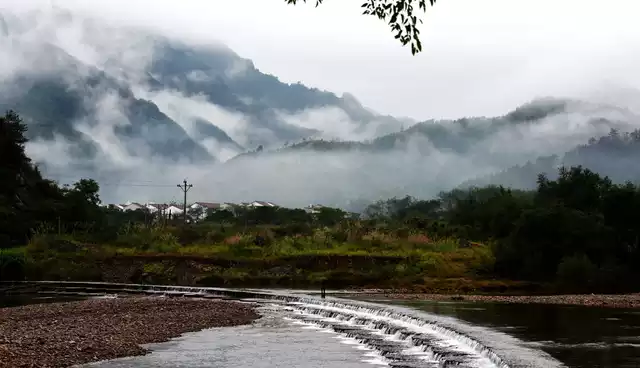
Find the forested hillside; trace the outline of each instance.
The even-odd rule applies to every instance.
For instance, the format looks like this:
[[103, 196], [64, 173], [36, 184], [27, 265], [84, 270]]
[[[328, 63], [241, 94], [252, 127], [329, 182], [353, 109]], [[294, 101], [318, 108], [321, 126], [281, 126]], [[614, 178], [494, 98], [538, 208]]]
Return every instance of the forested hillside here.
[[640, 183], [640, 167], [638, 163], [640, 159], [640, 129], [629, 132], [621, 132], [613, 128], [608, 135], [596, 138], [592, 138], [586, 143], [578, 146], [562, 155], [554, 155], [541, 157], [534, 161], [530, 161], [525, 164], [515, 166], [489, 176], [464, 182], [461, 187], [490, 185], [491, 184], [523, 189], [530, 189], [535, 188], [533, 184], [538, 174], [543, 173], [552, 178], [556, 177], [557, 168], [561, 166], [581, 166], [589, 168], [595, 172], [608, 177], [615, 183], [623, 183], [627, 182]]

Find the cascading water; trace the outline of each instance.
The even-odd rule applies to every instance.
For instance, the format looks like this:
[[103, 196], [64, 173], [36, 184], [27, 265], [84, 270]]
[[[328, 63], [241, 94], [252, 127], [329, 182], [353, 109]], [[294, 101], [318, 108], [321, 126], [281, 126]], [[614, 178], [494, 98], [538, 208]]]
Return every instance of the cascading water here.
[[409, 316], [383, 309], [369, 308], [334, 302], [321, 302], [307, 298], [298, 302], [290, 302], [285, 308], [291, 312], [290, 316], [305, 323], [332, 329], [338, 333], [348, 336], [380, 353], [392, 367], [451, 367], [508, 368], [511, 367], [493, 352], [476, 341], [446, 328]]
[[366, 351], [367, 362], [398, 368], [436, 367], [481, 368], [547, 368], [562, 367], [562, 364], [537, 350], [524, 347], [522, 342], [508, 335], [454, 321], [454, 324], [436, 315], [412, 313], [412, 310], [370, 303], [332, 298], [322, 299], [298, 293], [249, 289], [234, 289], [122, 284], [94, 283], [43, 282], [39, 283], [26, 283], [25, 287], [37, 287], [40, 293], [81, 293], [85, 295], [145, 294], [205, 298], [228, 298], [261, 303], [280, 313], [292, 324], [333, 333], [344, 342]]

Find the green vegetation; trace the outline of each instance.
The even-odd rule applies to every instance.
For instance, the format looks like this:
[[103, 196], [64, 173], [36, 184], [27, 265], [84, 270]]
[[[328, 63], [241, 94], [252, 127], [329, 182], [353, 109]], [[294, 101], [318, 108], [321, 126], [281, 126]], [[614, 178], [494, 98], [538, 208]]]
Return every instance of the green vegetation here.
[[554, 181], [540, 174], [535, 191], [522, 191], [490, 186], [442, 193], [435, 199], [396, 198], [371, 204], [361, 216], [346, 213], [339, 209], [321, 207], [312, 213], [303, 210], [272, 207], [209, 212], [204, 220], [184, 225], [180, 219], [168, 220], [143, 211], [124, 212], [99, 206], [99, 186], [95, 181], [86, 179], [64, 189], [43, 178], [24, 153], [24, 125], [14, 113], [0, 119], [0, 168], [3, 178], [0, 189], [0, 275], [2, 279], [53, 279], [197, 285], [312, 287], [324, 282], [329, 287], [343, 288], [356, 286], [409, 288], [415, 291], [444, 292], [551, 291], [595, 291], [620, 292], [638, 289], [640, 257], [640, 189], [632, 184], [618, 185], [582, 167], [562, 168]]
[[214, 285], [273, 286], [312, 286], [324, 281], [333, 287], [360, 286], [407, 286], [423, 284], [429, 278], [473, 278], [489, 274], [494, 262], [490, 247], [479, 244], [464, 244], [446, 235], [408, 227], [400, 223], [346, 218], [347, 214], [339, 209], [323, 208], [314, 214], [294, 209], [261, 207], [226, 215], [223, 211], [213, 212], [204, 221], [187, 226], [169, 221], [144, 223], [131, 218], [108, 240], [100, 231], [58, 233], [46, 230], [33, 235], [21, 254], [29, 259], [31, 269], [26, 272], [47, 279], [70, 279]]

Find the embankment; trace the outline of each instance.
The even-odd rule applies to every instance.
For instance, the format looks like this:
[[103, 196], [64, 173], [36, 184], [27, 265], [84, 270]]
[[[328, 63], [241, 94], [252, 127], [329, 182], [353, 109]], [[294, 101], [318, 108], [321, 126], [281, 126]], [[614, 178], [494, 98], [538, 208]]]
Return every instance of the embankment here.
[[123, 283], [176, 285], [187, 286], [295, 288], [319, 288], [322, 282], [327, 288], [342, 289], [355, 287], [376, 288], [399, 288], [419, 285], [424, 292], [443, 293], [503, 292], [513, 290], [529, 291], [536, 286], [516, 282], [485, 279], [474, 274], [466, 268], [465, 261], [426, 264], [418, 258], [410, 256], [354, 255], [301, 255], [266, 258], [242, 258], [204, 257], [174, 254], [122, 255], [102, 256], [57, 254], [45, 259], [38, 259], [26, 264], [26, 272], [23, 279], [39, 280], [93, 281]]

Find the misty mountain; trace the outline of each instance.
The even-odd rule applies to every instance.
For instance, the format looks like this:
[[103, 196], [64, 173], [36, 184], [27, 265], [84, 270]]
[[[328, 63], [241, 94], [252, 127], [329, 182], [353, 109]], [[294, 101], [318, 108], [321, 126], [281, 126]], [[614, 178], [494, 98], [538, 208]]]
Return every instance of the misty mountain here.
[[522, 165], [517, 165], [485, 177], [469, 180], [462, 184], [461, 187], [493, 185], [501, 185], [514, 188], [525, 189], [535, 189], [536, 181], [539, 174], [544, 174], [553, 179], [557, 177], [557, 172], [560, 167], [582, 166], [603, 175], [608, 176], [614, 183], [623, 183], [627, 182], [640, 183], [640, 135], [640, 130], [621, 133], [613, 128], [607, 135], [589, 139], [588, 143], [580, 145], [561, 155], [555, 155], [543, 156]]
[[[84, 18], [64, 10], [55, 9], [50, 12], [36, 12], [23, 17], [0, 16], [0, 28], [7, 36], [0, 45], [19, 65], [0, 74], [0, 109], [14, 109], [27, 121], [31, 140], [63, 140], [71, 145], [70, 150], [93, 158], [108, 146], [115, 146], [133, 156], [192, 162], [222, 160], [261, 145], [271, 146], [312, 136], [325, 136], [323, 129], [296, 124], [298, 114], [330, 108], [344, 120], [349, 130], [357, 134], [372, 129], [366, 125], [375, 121], [375, 131], [394, 129], [401, 122], [391, 117], [379, 116], [363, 107], [352, 95], [342, 97], [297, 83], [289, 84], [257, 69], [251, 60], [242, 58], [224, 45], [193, 45], [138, 29], [113, 28], [95, 19]], [[108, 34], [111, 38], [97, 35]]]
[[28, 135], [31, 140], [47, 140], [64, 139], [70, 143], [72, 152], [88, 159], [95, 156], [100, 149], [101, 142], [91, 133], [101, 129], [102, 123], [110, 126], [109, 138], [113, 139], [131, 155], [152, 155], [174, 160], [185, 158], [191, 160], [211, 160], [212, 156], [192, 139], [178, 124], [162, 113], [154, 103], [136, 97], [128, 86], [94, 66], [82, 62], [58, 46], [48, 43], [23, 42], [19, 36], [10, 33], [12, 46], [18, 50], [26, 53], [36, 46], [38, 53], [29, 55], [28, 62], [35, 66], [46, 64], [47, 68], [21, 70], [0, 81], [0, 110], [16, 110], [29, 126]]
[[540, 98], [499, 116], [420, 121], [383, 116], [363, 106], [351, 94], [338, 95], [296, 83], [284, 83], [226, 47], [217, 43], [195, 44], [143, 29], [110, 25], [100, 21], [57, 10], [13, 17], [3, 14], [0, 28], [7, 37], [0, 37], [0, 109], [15, 109], [28, 123], [30, 140], [26, 150], [47, 176], [66, 183], [85, 177], [95, 178], [102, 185], [101, 196], [106, 201], [160, 201], [176, 199], [176, 183], [186, 178], [195, 185], [190, 195], [204, 201], [233, 201], [266, 200], [291, 207], [316, 203], [339, 206], [398, 196], [429, 197], [471, 178], [483, 177], [547, 155], [564, 155], [592, 137], [604, 136], [612, 129], [629, 132], [640, 127], [640, 120], [634, 112], [605, 102], [557, 98]]
[[[475, 117], [452, 120], [431, 120], [415, 124], [407, 129], [385, 135], [366, 141], [320, 140], [308, 139], [276, 149], [259, 152], [249, 152], [239, 156], [253, 156], [304, 150], [319, 152], [357, 151], [374, 153], [389, 152], [397, 150], [413, 150], [427, 158], [432, 152], [446, 152], [458, 155], [471, 155], [481, 149], [499, 159], [507, 151], [495, 146], [493, 141], [497, 138], [529, 140], [529, 145], [536, 142], [539, 133], [549, 129], [563, 130], [574, 127], [569, 136], [557, 137], [557, 142], [546, 142], [552, 152], [563, 152], [583, 142], [590, 137], [590, 133], [603, 133], [613, 129], [628, 130], [640, 123], [640, 117], [629, 110], [611, 105], [590, 103], [585, 101], [555, 98], [540, 98], [523, 105], [502, 116], [496, 117]], [[512, 152], [517, 156], [528, 156], [530, 152], [526, 144]], [[505, 159], [510, 162], [514, 159], [513, 155]]]
[[322, 126], [312, 128], [295, 124], [299, 114], [314, 110], [331, 109], [337, 110], [343, 117], [353, 133], [364, 133], [374, 125], [376, 133], [398, 129], [403, 123], [400, 119], [379, 115], [362, 106], [354, 96], [346, 94], [340, 97], [333, 93], [305, 86], [301, 83], [283, 83], [275, 76], [259, 71], [251, 60], [245, 59], [223, 45], [212, 47], [196, 47], [179, 42], [158, 38], [154, 48], [154, 58], [149, 69], [151, 91], [170, 89], [178, 91], [187, 97], [205, 97], [207, 102], [233, 112], [241, 113], [248, 123], [246, 130], [246, 148], [255, 148], [261, 145], [271, 146], [308, 137], [323, 136], [325, 132]]

